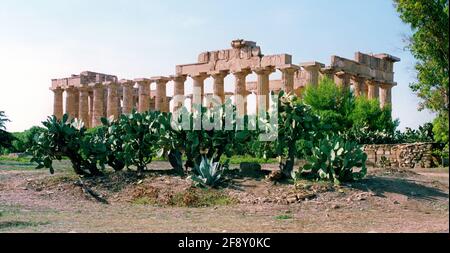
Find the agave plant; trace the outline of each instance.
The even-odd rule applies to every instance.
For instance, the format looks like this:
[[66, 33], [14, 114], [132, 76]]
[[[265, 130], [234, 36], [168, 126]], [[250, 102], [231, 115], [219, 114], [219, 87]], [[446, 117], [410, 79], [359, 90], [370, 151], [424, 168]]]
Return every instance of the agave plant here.
[[200, 164], [195, 164], [194, 168], [195, 174], [188, 177], [195, 182], [202, 186], [217, 187], [221, 182], [223, 178], [222, 177], [224, 166], [218, 162], [214, 162], [212, 159], [208, 159], [205, 154], [204, 156], [203, 154]]

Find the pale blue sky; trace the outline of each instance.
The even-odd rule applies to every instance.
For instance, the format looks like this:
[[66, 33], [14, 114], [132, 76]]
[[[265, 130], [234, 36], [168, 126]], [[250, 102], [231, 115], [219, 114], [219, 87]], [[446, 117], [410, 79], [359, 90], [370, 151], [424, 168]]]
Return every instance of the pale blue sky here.
[[[399, 57], [403, 60], [395, 65], [395, 79], [399, 85], [393, 89], [393, 116], [400, 119], [402, 129], [407, 126], [414, 128], [433, 119], [430, 113], [417, 111], [418, 98], [408, 89], [408, 84], [414, 80], [413, 57], [403, 50], [403, 37], [411, 32], [408, 26], [402, 23], [390, 0], [343, 0], [241, 1], [174, 0], [170, 1], [128, 0], [0, 0], [0, 110], [4, 110], [12, 121], [6, 125], [8, 131], [21, 131], [39, 123], [52, 113], [52, 93], [48, 90], [51, 78], [65, 77], [86, 70], [114, 74], [121, 78], [132, 78], [174, 74], [175, 65], [195, 62], [199, 53], [203, 51], [229, 48], [230, 41], [237, 38], [255, 41], [261, 46], [264, 54], [287, 53], [293, 55], [293, 63], [316, 60], [329, 65], [331, 54], [353, 59], [354, 52], [359, 51], [370, 53], [388, 53]], [[231, 83], [227, 84], [227, 90], [232, 90]], [[207, 90], [211, 88], [208, 82]]]

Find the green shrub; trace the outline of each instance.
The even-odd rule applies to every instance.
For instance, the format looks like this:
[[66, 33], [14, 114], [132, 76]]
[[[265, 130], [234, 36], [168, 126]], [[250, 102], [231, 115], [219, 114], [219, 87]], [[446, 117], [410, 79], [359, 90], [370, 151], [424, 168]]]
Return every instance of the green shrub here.
[[38, 163], [37, 169], [44, 168], [49, 168], [50, 172], [54, 173], [52, 164], [53, 160], [62, 160], [64, 156], [68, 157], [76, 174], [94, 176], [103, 174], [97, 167], [98, 163], [102, 168], [106, 160], [105, 152], [106, 148], [103, 142], [99, 140], [90, 138], [85, 135], [86, 129], [81, 121], [75, 120], [68, 121], [68, 116], [66, 113], [60, 121], [54, 116], [48, 118], [43, 124], [45, 128], [28, 151], [32, 154], [31, 162]]
[[323, 78], [317, 86], [308, 86], [303, 93], [303, 102], [311, 107], [313, 112], [321, 118], [320, 123], [323, 125], [331, 125], [334, 132], [342, 131], [351, 127], [353, 123], [349, 117], [354, 107], [354, 98], [349, 89], [343, 89], [338, 86], [331, 80], [327, 78]]
[[[313, 146], [311, 154], [306, 154], [306, 164], [301, 168], [299, 172], [294, 175], [295, 179], [304, 178], [309, 178], [326, 180], [331, 181], [338, 185], [341, 182], [346, 182], [363, 178], [367, 172], [365, 162], [366, 164], [367, 156], [362, 150], [358, 143], [346, 141], [341, 137], [336, 135], [332, 135], [322, 139]], [[352, 169], [361, 167], [360, 171], [356, 172]]]

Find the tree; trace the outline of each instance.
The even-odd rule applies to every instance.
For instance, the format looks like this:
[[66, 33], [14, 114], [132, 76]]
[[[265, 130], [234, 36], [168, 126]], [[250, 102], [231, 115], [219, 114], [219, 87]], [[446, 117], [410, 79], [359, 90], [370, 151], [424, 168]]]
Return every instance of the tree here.
[[325, 78], [320, 81], [318, 86], [310, 86], [306, 88], [303, 97], [304, 102], [312, 107], [313, 112], [319, 116], [323, 125], [328, 125], [332, 126], [333, 131], [342, 131], [351, 127], [351, 121], [349, 120], [349, 116], [354, 106], [354, 100], [352, 94], [349, 89], [343, 89], [339, 87], [332, 80]]
[[417, 82], [410, 84], [410, 88], [416, 93], [421, 100], [420, 107], [421, 110], [425, 108], [437, 113], [437, 118], [434, 122], [435, 136], [438, 136], [437, 141], [446, 141], [448, 146], [448, 136], [449, 128], [448, 123], [443, 123], [444, 121], [448, 122], [449, 114], [449, 30], [449, 4], [448, 0], [394, 0], [395, 6], [403, 22], [410, 24], [414, 34], [409, 39], [408, 48], [417, 60], [415, 67], [417, 74]]
[[0, 111], [0, 153], [2, 153], [3, 148], [8, 149], [12, 148], [12, 142], [14, 139], [13, 135], [5, 130], [6, 128], [5, 123], [9, 121], [9, 120], [6, 116], [4, 111]]
[[367, 131], [384, 131], [389, 133], [393, 133], [398, 125], [398, 120], [392, 120], [391, 112], [391, 108], [388, 106], [381, 108], [378, 100], [374, 99], [368, 99], [364, 97], [359, 97], [355, 99], [355, 105], [349, 117], [352, 122], [352, 128], [358, 128], [367, 127]]
[[4, 111], [0, 111], [0, 130], [4, 130], [6, 129], [6, 125], [5, 124], [10, 121], [6, 116]]

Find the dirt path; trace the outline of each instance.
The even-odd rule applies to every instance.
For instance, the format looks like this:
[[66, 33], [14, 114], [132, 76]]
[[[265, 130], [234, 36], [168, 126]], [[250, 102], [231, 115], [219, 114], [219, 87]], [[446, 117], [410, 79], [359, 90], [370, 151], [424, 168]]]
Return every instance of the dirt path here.
[[[413, 172], [372, 170], [366, 179], [351, 186], [332, 190], [318, 191], [313, 197], [287, 204], [290, 195], [293, 190], [293, 185], [274, 185], [261, 179], [238, 178], [232, 181], [232, 186], [222, 191], [228, 195], [238, 199], [240, 203], [196, 208], [137, 204], [124, 199], [137, 187], [153, 187], [161, 190], [173, 188], [184, 192], [189, 186], [189, 182], [184, 179], [165, 175], [154, 176], [124, 185], [113, 182], [102, 182], [108, 187], [96, 189], [107, 197], [111, 204], [101, 204], [85, 197], [81, 189], [73, 184], [74, 176], [61, 169], [53, 176], [46, 171], [25, 170], [21, 169], [13, 170], [0, 165], [0, 232], [448, 232], [449, 223], [449, 198], [448, 171], [433, 172], [424, 171], [419, 174]], [[155, 168], [167, 167], [167, 163], [154, 163]]]

